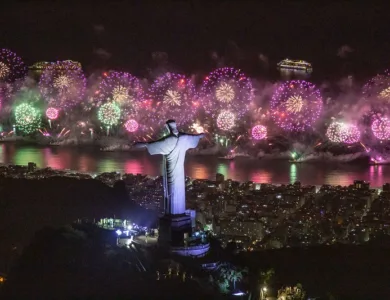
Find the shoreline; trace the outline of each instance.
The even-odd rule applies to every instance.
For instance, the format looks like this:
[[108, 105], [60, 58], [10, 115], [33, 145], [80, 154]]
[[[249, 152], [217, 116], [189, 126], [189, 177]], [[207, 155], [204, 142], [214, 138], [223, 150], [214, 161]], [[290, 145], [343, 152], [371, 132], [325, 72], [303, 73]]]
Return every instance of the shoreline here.
[[[338, 163], [347, 164], [359, 161], [364, 161], [368, 166], [373, 165], [390, 165], [390, 161], [382, 161], [376, 164], [372, 162], [371, 156], [366, 152], [359, 152], [335, 155], [334, 153], [327, 151], [323, 152], [305, 151], [298, 160], [292, 159], [290, 150], [267, 153], [260, 149], [256, 150], [250, 147], [245, 148], [241, 147], [233, 154], [225, 147], [215, 144], [213, 146], [201, 149], [197, 148], [188, 150], [187, 155], [196, 156], [214, 156], [218, 159], [223, 160], [233, 160], [237, 158], [243, 158], [253, 160], [265, 160], [270, 161], [279, 160], [283, 160], [292, 164], [321, 163]], [[55, 142], [20, 137], [15, 139], [0, 139], [0, 144], [14, 144], [18, 146], [29, 146], [39, 148], [47, 148], [45, 147], [56, 148], [91, 149], [101, 152], [132, 153], [141, 151], [139, 149], [135, 149], [130, 145], [133, 143], [128, 140], [112, 137], [103, 137], [100, 139], [88, 140], [66, 139], [61, 141]]]
[[[44, 178], [57, 177], [73, 177], [76, 175], [90, 176], [90, 178], [88, 179], [97, 180], [96, 177], [103, 174], [111, 174], [113, 173], [121, 175], [118, 181], [123, 180], [123, 176], [130, 175], [135, 176], [140, 175], [154, 180], [163, 175], [152, 176], [154, 175], [140, 173], [136, 173], [114, 172], [116, 171], [108, 172], [85, 172], [77, 170], [67, 169], [56, 169], [48, 166], [43, 168], [37, 167], [31, 172], [27, 171], [28, 167], [27, 165], [23, 165], [7, 164], [0, 163], [0, 167], [8, 167], [21, 168], [25, 168], [27, 172], [23, 173], [23, 175], [32, 174], [37, 171], [49, 170], [58, 173]], [[264, 182], [244, 181], [240, 181], [227, 178], [225, 181], [229, 180], [243, 184], [251, 182], [254, 184], [258, 184], [262, 185], [265, 184], [274, 186], [278, 187], [283, 186], [294, 184], [290, 182]], [[334, 187], [341, 186], [342, 188], [347, 187], [353, 184], [353, 181], [348, 185], [335, 185], [323, 183], [324, 184], [307, 184], [299, 180], [294, 182], [299, 182], [304, 186], [312, 186], [316, 187], [316, 192], [323, 186], [329, 186]], [[195, 178], [186, 176], [184, 177], [188, 178], [193, 181], [195, 180], [206, 181], [216, 181], [211, 179], [203, 178]], [[383, 185], [379, 186], [370, 186], [370, 189], [381, 190], [383, 187]], [[19, 177], [19, 179], [34, 179], [34, 178], [23, 177]], [[12, 178], [12, 176], [5, 176], [0, 173], [0, 177], [6, 177]], [[359, 180], [358, 178], [353, 180]]]

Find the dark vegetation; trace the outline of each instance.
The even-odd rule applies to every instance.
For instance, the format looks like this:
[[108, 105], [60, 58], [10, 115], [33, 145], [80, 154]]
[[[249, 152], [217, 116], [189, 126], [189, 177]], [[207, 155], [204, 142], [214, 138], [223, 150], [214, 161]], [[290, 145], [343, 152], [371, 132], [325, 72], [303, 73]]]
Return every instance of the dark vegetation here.
[[126, 248], [120, 248], [106, 244], [101, 228], [93, 227], [88, 230], [79, 230], [69, 226], [58, 229], [45, 228], [37, 232], [30, 245], [25, 248], [20, 258], [11, 271], [2, 292], [5, 299], [206, 299], [218, 299], [218, 294], [202, 290], [196, 280], [188, 279], [184, 281], [179, 278], [165, 279], [156, 280], [155, 272], [137, 272], [134, 266], [134, 260], [130, 250]]
[[306, 248], [295, 248], [258, 252], [242, 253], [234, 260], [237, 264], [248, 266], [253, 273], [273, 268], [276, 275], [274, 284], [276, 288], [286, 285], [294, 285], [298, 282], [302, 283], [309, 296], [323, 296], [331, 294], [338, 299], [387, 299], [390, 292], [390, 275], [388, 265], [390, 258], [390, 243], [378, 240], [364, 245], [345, 245], [323, 246]]
[[61, 177], [53, 177], [41, 180], [33, 179], [29, 180], [25, 179], [0, 178], [0, 271], [7, 271], [9, 263], [16, 253], [20, 253], [21, 249], [30, 242], [35, 232], [46, 226], [57, 228], [84, 218], [91, 220], [106, 217], [129, 218], [138, 223], [149, 223], [157, 218], [156, 214], [140, 207], [129, 199], [124, 183], [120, 180], [112, 188], [97, 180], [92, 180]]
[[[56, 177], [48, 179], [35, 180], [0, 178], [0, 272], [8, 273], [8, 279], [3, 291], [7, 299], [45, 299], [102, 298], [121, 299], [133, 294], [133, 299], [153, 299], [155, 295], [173, 295], [168, 299], [183, 299], [202, 298], [206, 292], [196, 281], [181, 282], [173, 280], [156, 281], [154, 272], [139, 275], [127, 261], [126, 253], [121, 250], [111, 248], [94, 232], [87, 233], [64, 226], [80, 218], [94, 219], [106, 216], [127, 217], [141, 223], [155, 218], [156, 216], [138, 206], [129, 199], [123, 182], [118, 182], [111, 188], [97, 180]], [[212, 261], [230, 261], [241, 268], [248, 268], [250, 290], [255, 291], [261, 279], [260, 271], [275, 269], [275, 277], [271, 285], [275, 291], [283, 286], [302, 283], [309, 296], [334, 295], [336, 299], [387, 299], [390, 292], [390, 276], [387, 265], [390, 260], [390, 241], [384, 237], [362, 245], [341, 245], [283, 249], [260, 252], [242, 253], [237, 256], [226, 256], [226, 252], [213, 245], [214, 257]], [[182, 264], [189, 266], [190, 262], [183, 259]]]

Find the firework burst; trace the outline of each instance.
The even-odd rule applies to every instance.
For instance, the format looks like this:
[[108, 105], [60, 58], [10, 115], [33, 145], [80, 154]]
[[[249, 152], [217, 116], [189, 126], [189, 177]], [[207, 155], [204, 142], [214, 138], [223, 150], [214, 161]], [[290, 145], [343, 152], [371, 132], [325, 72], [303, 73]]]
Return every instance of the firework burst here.
[[129, 116], [136, 115], [138, 111], [140, 103], [144, 100], [144, 89], [140, 81], [134, 76], [125, 72], [120, 72], [112, 71], [104, 74], [97, 90], [96, 90], [91, 102], [92, 106], [100, 107], [103, 103], [107, 102], [107, 99], [111, 99], [116, 102], [123, 112], [123, 116]]
[[164, 96], [163, 100], [164, 104], [166, 104], [170, 106], [180, 106], [181, 104], [181, 97], [180, 93], [174, 90], [167, 90], [167, 91]]
[[377, 139], [382, 140], [390, 140], [390, 121], [388, 118], [384, 117], [382, 118], [375, 118], [372, 124], [371, 128], [374, 135]]
[[256, 140], [261, 140], [266, 138], [267, 136], [267, 128], [265, 126], [261, 125], [257, 125], [253, 127], [251, 131], [252, 135], [252, 138]]
[[326, 134], [326, 135], [331, 142], [336, 143], [340, 143], [351, 144], [359, 142], [360, 138], [360, 132], [356, 126], [352, 124], [348, 124], [340, 122], [332, 122], [328, 128]]
[[43, 72], [39, 82], [39, 89], [44, 99], [48, 104], [51, 107], [58, 109], [63, 109], [71, 107], [83, 100], [86, 87], [86, 80], [82, 70], [75, 65], [75, 64], [68, 61], [57, 62], [49, 64]]
[[222, 82], [216, 89], [215, 95], [216, 99], [222, 102], [228, 103], [232, 101], [233, 100], [235, 96], [235, 92], [232, 86], [232, 85], [225, 83], [227, 82]]
[[127, 121], [124, 125], [124, 126], [127, 131], [132, 133], [137, 131], [139, 127], [139, 125], [137, 121], [133, 119], [131, 119]]
[[108, 127], [112, 126], [117, 125], [120, 119], [121, 115], [121, 110], [119, 106], [119, 105], [114, 102], [107, 102], [100, 107], [98, 111], [98, 118], [101, 122], [103, 124]]
[[379, 93], [379, 98], [383, 99], [389, 102], [390, 100], [390, 87], [384, 89], [380, 92]]
[[14, 53], [7, 49], [0, 49], [0, 82], [9, 82], [7, 83], [13, 82], [18, 79], [24, 78], [27, 73], [27, 69], [20, 57], [19, 57]]
[[188, 125], [195, 115], [197, 109], [195, 95], [195, 87], [191, 80], [180, 74], [170, 73], [166, 73], [155, 80], [149, 89], [149, 98], [151, 101], [151, 111], [155, 111], [155, 114], [149, 117], [155, 120], [156, 125], [166, 121], [167, 118], [174, 118], [180, 126]]
[[196, 133], [201, 134], [199, 133], [204, 133], [204, 127], [202, 126], [198, 123], [194, 123], [191, 127]]
[[238, 118], [245, 115], [253, 98], [253, 90], [251, 81], [246, 75], [239, 70], [232, 68], [219, 68], [210, 73], [203, 82], [201, 89], [201, 99], [204, 109], [209, 113], [215, 115], [219, 114], [222, 110], [227, 109], [235, 112]]
[[232, 129], [235, 125], [235, 121], [236, 117], [234, 113], [230, 111], [226, 110], [223, 110], [218, 116], [216, 121], [218, 128], [219, 128], [224, 131], [227, 131]]
[[0, 80], [5, 78], [8, 77], [9, 73], [10, 73], [10, 69], [5, 63], [1, 62], [0, 63]]
[[323, 103], [319, 90], [311, 83], [304, 81], [291, 81], [279, 86], [274, 93], [271, 102], [272, 117], [275, 123], [284, 130], [293, 131], [304, 131], [312, 127], [319, 117], [321, 112]]
[[50, 107], [46, 110], [46, 115], [48, 119], [53, 120], [57, 119], [59, 114], [59, 111], [57, 109]]
[[363, 97], [367, 100], [371, 102], [373, 100], [378, 99], [386, 102], [390, 102], [390, 74], [389, 70], [387, 70], [382, 74], [377, 75], [368, 81], [363, 87], [362, 91]]
[[327, 130], [326, 135], [331, 142], [335, 143], [339, 143], [343, 142], [342, 137], [342, 132], [344, 124], [340, 122], [332, 122], [329, 126]]
[[73, 82], [72, 78], [66, 75], [60, 75], [53, 80], [53, 86], [59, 90], [60, 90], [62, 94], [64, 92], [72, 86]]
[[16, 125], [17, 129], [24, 133], [25, 134], [30, 134], [38, 130], [41, 124], [41, 115], [39, 110], [33, 106], [27, 103], [22, 103], [15, 108], [15, 115]]
[[303, 104], [303, 100], [301, 96], [295, 96], [295, 95], [287, 99], [286, 104], [286, 110], [291, 113], [297, 114], [298, 113], [302, 110]]

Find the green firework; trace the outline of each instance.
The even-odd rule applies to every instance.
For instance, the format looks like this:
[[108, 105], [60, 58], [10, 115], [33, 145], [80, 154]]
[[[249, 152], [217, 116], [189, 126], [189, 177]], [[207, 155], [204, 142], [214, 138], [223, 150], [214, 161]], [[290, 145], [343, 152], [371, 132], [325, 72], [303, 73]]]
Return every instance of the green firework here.
[[116, 103], [112, 102], [108, 102], [108, 103], [103, 104], [100, 108], [98, 112], [98, 118], [104, 125], [108, 126], [112, 126], [118, 124], [120, 117], [121, 113], [121, 109], [120, 108]]
[[41, 122], [41, 114], [39, 110], [31, 105], [26, 103], [22, 103], [15, 108], [15, 113], [16, 125], [17, 129], [21, 131], [26, 134], [30, 134], [36, 131], [40, 128]]

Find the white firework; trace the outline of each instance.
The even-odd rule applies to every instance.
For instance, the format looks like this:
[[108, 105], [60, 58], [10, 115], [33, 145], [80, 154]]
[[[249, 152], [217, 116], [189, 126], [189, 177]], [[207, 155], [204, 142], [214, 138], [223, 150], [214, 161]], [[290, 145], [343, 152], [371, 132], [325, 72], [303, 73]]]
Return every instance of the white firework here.
[[53, 82], [53, 86], [58, 89], [65, 89], [70, 87], [72, 83], [72, 79], [65, 75], [61, 75], [56, 78], [55, 78]]
[[123, 104], [124, 102], [128, 100], [133, 100], [128, 98], [130, 98], [130, 97], [128, 93], [130, 91], [126, 87], [119, 85], [114, 88], [112, 93], [113, 97], [113, 100], [119, 104]]
[[298, 113], [302, 110], [303, 104], [303, 100], [301, 96], [295, 96], [295, 95], [288, 98], [288, 100], [286, 102], [286, 110], [289, 112], [294, 113]]
[[201, 124], [195, 123], [192, 125], [192, 129], [194, 129], [199, 135], [199, 133], [203, 133], [204, 131], [204, 130], [203, 126], [199, 125]]
[[218, 115], [217, 120], [217, 126], [221, 129], [226, 131], [232, 129], [235, 125], [235, 121], [236, 117], [235, 114], [230, 111], [226, 110], [224, 110]]
[[166, 94], [164, 96], [163, 101], [167, 104], [173, 106], [180, 106], [181, 102], [181, 98], [180, 93], [174, 90], [167, 90]]
[[383, 90], [379, 93], [379, 97], [388, 101], [390, 101], [390, 87], [387, 88]]
[[219, 101], [227, 103], [232, 101], [234, 99], [235, 95], [235, 94], [234, 90], [232, 86], [224, 82], [217, 87], [216, 92], [216, 97]]
[[2, 62], [0, 62], [0, 79], [3, 79], [4, 78], [9, 74], [10, 70], [8, 66]]

